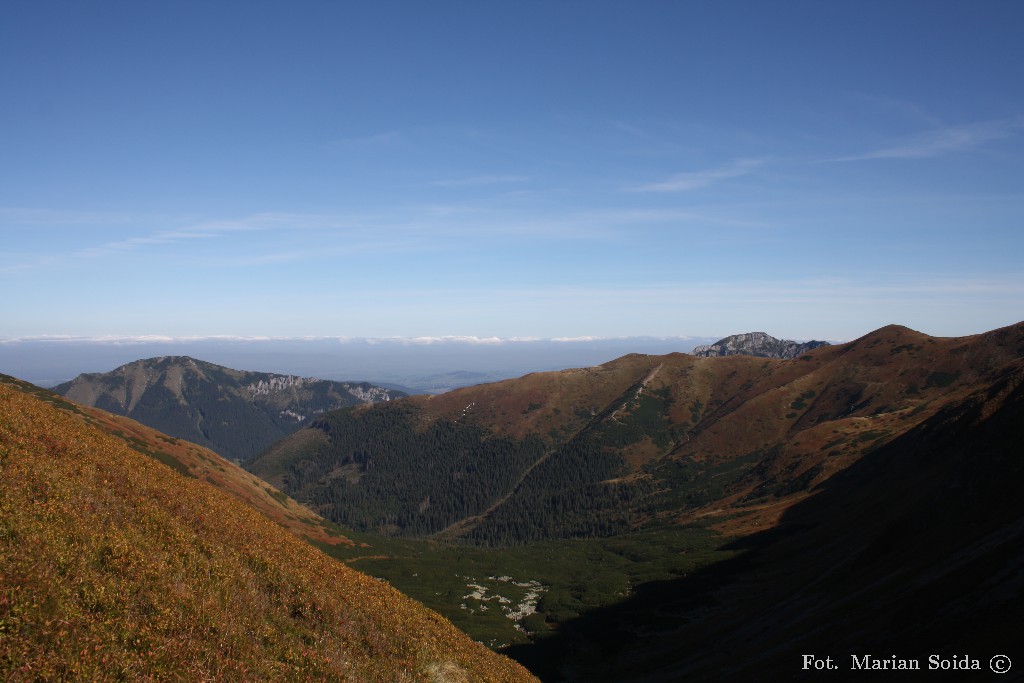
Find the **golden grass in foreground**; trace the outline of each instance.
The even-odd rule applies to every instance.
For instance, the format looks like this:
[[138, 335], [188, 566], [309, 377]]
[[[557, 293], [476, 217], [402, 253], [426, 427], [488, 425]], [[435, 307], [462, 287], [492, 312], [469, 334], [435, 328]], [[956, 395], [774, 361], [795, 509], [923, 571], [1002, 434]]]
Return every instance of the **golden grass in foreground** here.
[[128, 448], [124, 443], [8, 386], [0, 386], [0, 678], [7, 680], [208, 680], [505, 681], [534, 680], [523, 668], [473, 642], [438, 615], [377, 580], [364, 576], [321, 554], [248, 507], [200, 481], [188, 479]]
[[304, 540], [332, 545], [352, 543], [333, 525], [257, 477], [205, 447], [180, 439], [171, 437], [132, 419], [89, 406], [75, 403], [59, 395], [16, 378], [0, 374], [0, 382], [45, 401], [67, 414], [123, 441], [134, 450], [156, 459], [186, 475], [206, 481], [257, 510]]

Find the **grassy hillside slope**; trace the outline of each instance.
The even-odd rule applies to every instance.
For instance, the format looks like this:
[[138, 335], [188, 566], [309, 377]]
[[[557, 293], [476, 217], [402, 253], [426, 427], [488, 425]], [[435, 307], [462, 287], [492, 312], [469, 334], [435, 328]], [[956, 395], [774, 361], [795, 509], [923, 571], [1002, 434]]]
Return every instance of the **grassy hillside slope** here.
[[31, 395], [0, 384], [0, 676], [7, 680], [231, 680], [504, 681], [533, 680], [521, 667], [471, 641], [442, 618], [384, 584], [345, 567], [297, 539], [254, 510], [201, 481], [183, 476], [128, 447], [125, 443]]
[[338, 527], [292, 499], [280, 491], [209, 449], [187, 441], [169, 436], [129, 418], [88, 406], [75, 403], [53, 392], [12, 377], [0, 374], [0, 383], [30, 394], [88, 425], [93, 426], [121, 440], [132, 449], [159, 461], [185, 476], [205, 481], [256, 509], [300, 538], [330, 545], [351, 543]]

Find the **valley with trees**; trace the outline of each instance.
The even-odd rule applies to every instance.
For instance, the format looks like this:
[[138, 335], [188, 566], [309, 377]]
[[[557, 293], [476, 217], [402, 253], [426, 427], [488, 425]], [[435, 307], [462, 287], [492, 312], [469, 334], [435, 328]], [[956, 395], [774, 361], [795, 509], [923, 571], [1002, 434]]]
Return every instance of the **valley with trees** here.
[[1024, 2], [699, 2], [596, 0], [493, 2], [237, 2], [0, 2], [0, 682], [650, 683], [876, 679], [875, 670], [918, 669], [935, 680], [1023, 680], [1024, 552]]
[[[971, 591], [985, 610], [964, 605], [951, 613], [996, 641], [1018, 614], [1003, 596], [1016, 579], [994, 575], [980, 585], [967, 585], [1019, 554], [1012, 532], [1024, 519], [1010, 492], [1024, 474], [1016, 453], [1024, 377], [1024, 323], [968, 338], [937, 338], [892, 325], [845, 344], [820, 346], [789, 360], [738, 354], [721, 357], [629, 355], [599, 366], [531, 375], [431, 396], [414, 396], [326, 411], [245, 463], [246, 470], [202, 447], [8, 377], [8, 402], [34, 400], [170, 468], [164, 476], [207, 485], [257, 511], [343, 565], [379, 578], [445, 618], [476, 641], [518, 660], [544, 681], [713, 678], [726, 666], [741, 672], [790, 669], [795, 651], [863, 638], [917, 649], [954, 631], [939, 605], [955, 590]], [[3, 628], [31, 640], [49, 632], [31, 614], [8, 599]], [[891, 602], [934, 615], [926, 626], [877, 611]], [[45, 603], [51, 616], [84, 606], [80, 594]], [[706, 643], [712, 632], [734, 650], [728, 661], [719, 661]], [[843, 638], [831, 627], [803, 633], [805, 619], [830, 624], [843, 609]], [[87, 566], [109, 581], [122, 570], [102, 564]], [[6, 654], [9, 668], [34, 647], [54, 647], [33, 641], [21, 655]], [[815, 605], [797, 607], [802, 590], [812, 590]], [[12, 517], [7, 539], [27, 537]], [[122, 606], [111, 612], [126, 620], [135, 608]], [[5, 453], [23, 448], [11, 432]], [[857, 592], [865, 596], [853, 610], [847, 602]], [[119, 658], [125, 672], [142, 665]], [[183, 383], [181, 397], [197, 396]], [[784, 610], [763, 610], [797, 600]]]

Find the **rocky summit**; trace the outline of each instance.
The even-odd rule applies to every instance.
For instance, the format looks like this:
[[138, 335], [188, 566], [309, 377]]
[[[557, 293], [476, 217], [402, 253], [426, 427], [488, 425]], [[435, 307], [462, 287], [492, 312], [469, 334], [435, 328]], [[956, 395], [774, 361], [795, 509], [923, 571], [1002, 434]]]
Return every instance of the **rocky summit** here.
[[763, 332], [753, 332], [728, 336], [712, 344], [695, 346], [691, 355], [702, 357], [716, 357], [732, 355], [745, 355], [770, 358], [789, 359], [796, 358], [813, 349], [829, 344], [824, 341], [817, 341], [799, 342], [791, 340], [781, 340], [773, 337]]

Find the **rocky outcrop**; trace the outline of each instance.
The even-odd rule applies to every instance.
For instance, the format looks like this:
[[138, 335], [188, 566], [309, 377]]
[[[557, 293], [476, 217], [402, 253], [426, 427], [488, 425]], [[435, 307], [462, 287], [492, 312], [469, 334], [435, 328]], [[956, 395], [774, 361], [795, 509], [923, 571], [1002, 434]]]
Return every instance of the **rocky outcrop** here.
[[701, 345], [694, 348], [691, 354], [701, 357], [714, 357], [732, 355], [742, 355], [786, 359], [793, 359], [815, 348], [828, 345], [828, 342], [820, 341], [797, 342], [792, 340], [783, 340], [777, 339], [763, 332], [753, 332], [729, 336], [709, 345]]

